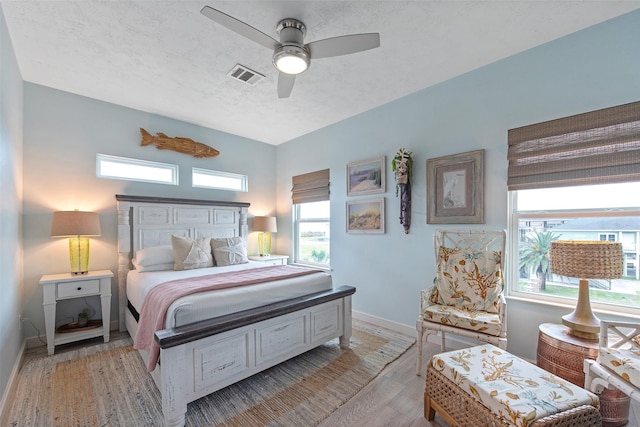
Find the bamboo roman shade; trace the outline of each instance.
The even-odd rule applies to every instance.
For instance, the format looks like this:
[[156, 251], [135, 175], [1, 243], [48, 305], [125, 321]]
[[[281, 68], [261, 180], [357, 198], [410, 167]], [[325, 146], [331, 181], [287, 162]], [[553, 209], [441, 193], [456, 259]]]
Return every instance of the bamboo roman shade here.
[[330, 192], [329, 187], [329, 169], [326, 169], [301, 175], [293, 176], [292, 180], [293, 184], [292, 193], [292, 199], [294, 204], [329, 200], [329, 196]]
[[640, 181], [640, 102], [627, 104], [508, 130], [508, 190], [513, 190], [634, 181]]

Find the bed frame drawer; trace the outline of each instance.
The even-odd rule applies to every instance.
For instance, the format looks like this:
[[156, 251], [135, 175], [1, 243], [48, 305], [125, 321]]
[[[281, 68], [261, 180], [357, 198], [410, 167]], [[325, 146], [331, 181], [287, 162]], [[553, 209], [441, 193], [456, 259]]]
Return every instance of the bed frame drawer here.
[[223, 382], [251, 368], [253, 364], [253, 347], [252, 332], [247, 328], [239, 333], [234, 332], [225, 334], [216, 340], [209, 340], [207, 344], [193, 347], [193, 358], [195, 370], [194, 387], [196, 392], [206, 389], [214, 384]]
[[309, 313], [293, 313], [277, 320], [267, 322], [256, 329], [256, 365], [258, 366], [291, 353], [297, 353], [302, 349], [309, 344]]
[[343, 317], [342, 312], [342, 305], [340, 301], [332, 301], [312, 308], [310, 321], [311, 323], [311, 343], [325, 342], [328, 337], [333, 337], [343, 328], [342, 321]]

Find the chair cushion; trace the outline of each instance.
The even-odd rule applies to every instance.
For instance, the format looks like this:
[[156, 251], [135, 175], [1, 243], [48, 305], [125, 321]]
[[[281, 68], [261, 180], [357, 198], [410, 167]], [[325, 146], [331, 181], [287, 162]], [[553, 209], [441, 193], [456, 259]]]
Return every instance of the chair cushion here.
[[600, 348], [598, 362], [603, 366], [609, 369], [628, 382], [636, 387], [640, 387], [640, 350], [636, 349], [624, 349]]
[[499, 314], [469, 310], [465, 308], [459, 308], [451, 306], [434, 304], [429, 306], [424, 310], [423, 319], [427, 321], [483, 333], [494, 336], [500, 336], [502, 329]]
[[448, 352], [432, 356], [431, 366], [446, 377], [508, 424], [519, 427], [526, 427], [538, 419], [584, 405], [599, 406], [599, 400], [596, 395], [490, 344]]
[[437, 273], [434, 281], [437, 288], [441, 304], [495, 313], [499, 313], [499, 297], [503, 289], [503, 278], [501, 268], [501, 251], [464, 251], [458, 248], [450, 248], [440, 245], [437, 262]]

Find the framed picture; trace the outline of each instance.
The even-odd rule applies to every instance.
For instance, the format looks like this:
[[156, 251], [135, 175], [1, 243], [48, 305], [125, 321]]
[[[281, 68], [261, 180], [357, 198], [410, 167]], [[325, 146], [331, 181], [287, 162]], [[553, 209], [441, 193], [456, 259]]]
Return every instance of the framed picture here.
[[430, 159], [427, 160], [427, 223], [439, 224], [458, 223], [484, 223], [484, 150], [478, 150], [454, 155]]
[[373, 198], [375, 199], [355, 200], [346, 201], [347, 233], [360, 233], [383, 234], [385, 231], [385, 205], [384, 198]]
[[385, 173], [385, 157], [383, 157], [351, 163], [347, 164], [347, 195], [352, 196], [379, 193], [384, 193], [386, 180]]

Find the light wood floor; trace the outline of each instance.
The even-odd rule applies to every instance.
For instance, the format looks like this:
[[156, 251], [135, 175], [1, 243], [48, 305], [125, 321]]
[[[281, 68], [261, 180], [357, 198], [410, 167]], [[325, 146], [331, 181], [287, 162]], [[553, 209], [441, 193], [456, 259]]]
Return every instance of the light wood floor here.
[[[354, 426], [362, 426], [373, 427], [377, 426], [430, 427], [444, 427], [449, 425], [437, 415], [433, 422], [428, 422], [423, 415], [424, 375], [420, 376], [415, 375], [417, 351], [414, 345], [398, 359], [389, 365], [370, 383], [351, 399], [320, 424], [319, 427]], [[426, 343], [423, 350], [423, 358], [426, 370], [426, 363], [431, 355], [439, 351], [439, 345]]]
[[[377, 377], [350, 400], [319, 425], [319, 427], [346, 427], [359, 426], [376, 427], [380, 426], [425, 427], [446, 427], [450, 426], [437, 414], [435, 420], [430, 422], [423, 417], [424, 373], [421, 377], [415, 375], [417, 348], [414, 344], [406, 353], [385, 368]], [[425, 343], [423, 350], [423, 363], [426, 370], [426, 363], [432, 355], [440, 352], [440, 346], [432, 343]], [[631, 405], [627, 427], [640, 427], [640, 408]]]
[[[382, 373], [350, 400], [320, 424], [320, 427], [355, 426], [396, 426], [417, 427], [421, 426], [438, 427], [447, 427], [446, 423], [436, 414], [436, 422], [427, 422], [423, 416], [423, 404], [424, 376], [415, 376], [416, 348], [414, 344], [405, 354], [384, 369]], [[102, 343], [102, 337], [89, 340], [58, 346], [55, 350], [56, 354], [75, 349], [79, 347]], [[26, 350], [24, 362], [34, 358], [46, 356], [47, 351], [45, 346], [39, 346]], [[430, 343], [425, 345], [423, 355], [425, 363], [431, 355], [439, 350], [439, 346]], [[111, 331], [111, 341], [129, 337], [128, 333]]]
[[[429, 422], [423, 417], [424, 376], [415, 376], [415, 368], [417, 353], [417, 348], [414, 344], [406, 353], [389, 365], [377, 377], [350, 400], [334, 412], [326, 419], [318, 427], [355, 427], [359, 426], [374, 427], [382, 426], [405, 427], [449, 427], [437, 413], [434, 421]], [[97, 344], [103, 341], [100, 337], [95, 339], [56, 347], [56, 354], [82, 346]], [[431, 343], [425, 343], [423, 351], [423, 358], [425, 366], [430, 356], [440, 351], [439, 345]], [[46, 356], [46, 346], [40, 346], [26, 351], [25, 362], [31, 358]], [[635, 413], [635, 409], [632, 404], [629, 420], [627, 427], [640, 427], [640, 417]], [[111, 340], [126, 338], [130, 335], [125, 332], [118, 332], [112, 331]]]

